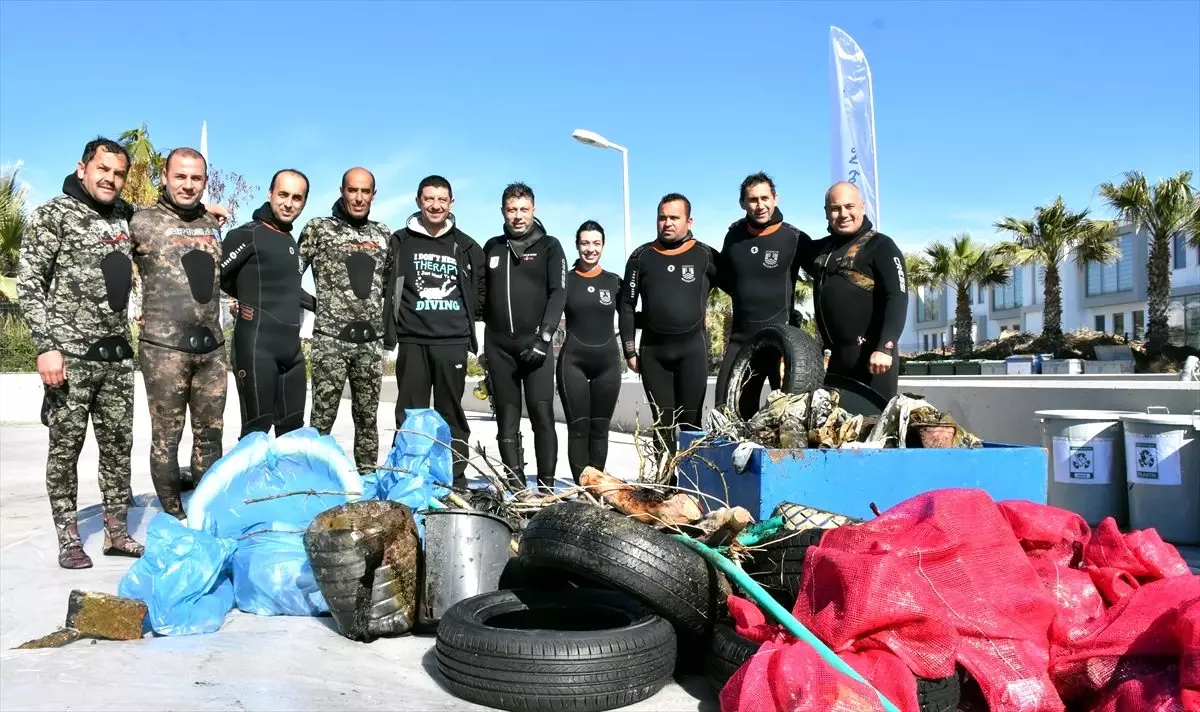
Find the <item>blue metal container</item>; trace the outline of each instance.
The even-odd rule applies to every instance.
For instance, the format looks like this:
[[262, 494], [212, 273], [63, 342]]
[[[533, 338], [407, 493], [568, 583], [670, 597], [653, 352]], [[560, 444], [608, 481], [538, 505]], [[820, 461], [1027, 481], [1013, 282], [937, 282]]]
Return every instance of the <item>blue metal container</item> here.
[[[732, 460], [735, 445], [725, 444], [701, 449], [681, 466], [681, 486], [692, 487], [734, 506], [742, 506], [758, 519], [767, 519], [779, 502], [793, 502], [865, 520], [874, 517], [869, 504], [875, 503], [881, 512], [919, 494], [938, 489], [969, 488], [985, 490], [995, 501], [1024, 500], [1047, 504], [1047, 456], [1044, 448], [985, 442], [981, 449], [942, 449], [896, 448], [871, 450], [759, 449], [754, 452], [745, 473], [735, 472]], [[704, 434], [697, 432], [683, 432], [680, 437], [682, 450]], [[716, 508], [716, 501], [706, 498], [706, 508]]]

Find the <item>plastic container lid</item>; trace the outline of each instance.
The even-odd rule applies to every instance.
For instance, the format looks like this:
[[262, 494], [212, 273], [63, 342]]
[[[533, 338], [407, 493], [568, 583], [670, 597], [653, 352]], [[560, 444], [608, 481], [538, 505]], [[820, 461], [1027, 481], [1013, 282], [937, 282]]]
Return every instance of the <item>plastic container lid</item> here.
[[1188, 414], [1154, 413], [1134, 413], [1119, 416], [1122, 421], [1130, 421], [1144, 423], [1190, 427], [1200, 431], [1200, 409]]
[[1135, 411], [1086, 410], [1042, 410], [1035, 413], [1038, 417], [1066, 420], [1093, 421], [1117, 421], [1127, 415], [1145, 415]]

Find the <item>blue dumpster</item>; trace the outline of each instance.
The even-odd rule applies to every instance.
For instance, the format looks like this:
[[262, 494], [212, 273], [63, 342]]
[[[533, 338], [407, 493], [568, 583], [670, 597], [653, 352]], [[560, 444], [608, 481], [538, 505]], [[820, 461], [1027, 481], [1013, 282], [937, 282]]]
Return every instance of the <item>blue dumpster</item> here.
[[[732, 460], [735, 443], [723, 443], [699, 449], [681, 465], [681, 486], [692, 487], [734, 506], [742, 506], [759, 520], [768, 518], [777, 504], [787, 501], [866, 520], [874, 516], [869, 506], [873, 502], [882, 511], [923, 492], [952, 488], [983, 489], [995, 500], [1024, 500], [1047, 504], [1047, 456], [1044, 448], [985, 442], [980, 449], [942, 449], [896, 448], [869, 450], [756, 449], [745, 472], [735, 472]], [[680, 437], [681, 450], [703, 435], [699, 432], [683, 432]], [[706, 509], [718, 506], [714, 500], [705, 498]]]

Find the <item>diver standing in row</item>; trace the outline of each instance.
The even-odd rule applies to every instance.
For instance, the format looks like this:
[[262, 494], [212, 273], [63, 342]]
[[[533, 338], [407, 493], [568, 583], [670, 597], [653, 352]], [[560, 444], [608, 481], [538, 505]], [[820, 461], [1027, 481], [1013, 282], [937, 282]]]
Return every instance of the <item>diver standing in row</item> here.
[[577, 484], [584, 468], [589, 466], [603, 471], [606, 463], [610, 424], [620, 394], [621, 380], [620, 348], [617, 342], [615, 326], [616, 304], [621, 291], [620, 277], [601, 268], [599, 263], [605, 247], [605, 234], [601, 225], [589, 219], [578, 228], [575, 242], [580, 257], [567, 276], [565, 311], [565, 340], [560, 351], [556, 372], [559, 392], [567, 425], [567, 455], [572, 476]]
[[485, 350], [498, 424], [498, 444], [502, 463], [523, 486], [525, 479], [525, 466], [519, 431], [522, 412], [522, 390], [533, 429], [538, 485], [552, 489], [558, 449], [553, 408], [554, 388], [554, 360], [548, 355], [566, 303], [566, 259], [559, 240], [547, 233], [535, 214], [535, 193], [525, 184], [513, 183], [502, 192], [503, 234], [488, 241], [483, 248], [486, 263]]
[[304, 209], [309, 191], [308, 178], [295, 169], [277, 171], [271, 180], [268, 201], [254, 212], [252, 221], [230, 231], [222, 242], [221, 282], [223, 290], [237, 302], [237, 316], [233, 333], [232, 362], [239, 394], [242, 419], [239, 439], [254, 431], [269, 432], [273, 426], [277, 437], [303, 426], [307, 396], [306, 362], [301, 347], [302, 308], [315, 311], [315, 299], [302, 288], [298, 246], [290, 231]]

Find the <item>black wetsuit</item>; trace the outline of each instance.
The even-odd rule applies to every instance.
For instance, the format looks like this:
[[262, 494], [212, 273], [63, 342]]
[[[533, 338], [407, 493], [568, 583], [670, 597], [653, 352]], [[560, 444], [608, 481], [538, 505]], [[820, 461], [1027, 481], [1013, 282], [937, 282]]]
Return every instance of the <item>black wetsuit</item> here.
[[[890, 237], [874, 232], [870, 221], [865, 218], [858, 233], [848, 236], [828, 236], [810, 243], [804, 249], [804, 268], [814, 277], [814, 308], [817, 324], [826, 349], [831, 351], [828, 372], [859, 380], [889, 399], [897, 394], [899, 365], [897, 343], [905, 324], [908, 299], [904, 256]], [[891, 355], [893, 360], [888, 372], [878, 375], [869, 374], [869, 358], [875, 350]], [[856, 238], [873, 233], [865, 243], [856, 243]]]
[[302, 289], [298, 247], [290, 232], [291, 225], [279, 223], [266, 203], [254, 212], [252, 221], [229, 232], [222, 242], [221, 289], [238, 301], [238, 313], [233, 332], [232, 363], [239, 394], [242, 419], [240, 438], [254, 431], [269, 432], [273, 425], [277, 436], [301, 427], [304, 421], [307, 391], [305, 359], [300, 344], [301, 308], [315, 309], [315, 299]]
[[[628, 259], [619, 306], [620, 335], [626, 360], [638, 355], [641, 378], [665, 449], [673, 453], [677, 448], [676, 425], [698, 431], [707, 386], [708, 358], [705, 320], [707, 299], [718, 280], [717, 254], [712, 248], [698, 241], [690, 233], [682, 240], [673, 244], [659, 240], [638, 247]], [[635, 308], [640, 295], [642, 302], [640, 355], [635, 347]]]
[[550, 358], [553, 336], [559, 325], [566, 299], [566, 259], [559, 240], [546, 234], [541, 222], [536, 220], [528, 233], [518, 239], [505, 234], [491, 239], [484, 245], [486, 293], [484, 310], [485, 332], [484, 348], [496, 411], [499, 450], [502, 463], [524, 483], [524, 460], [519, 431], [522, 409], [522, 390], [533, 431], [538, 483], [547, 487], [553, 486], [558, 447], [553, 410], [554, 384], [554, 360]]
[[[730, 371], [740, 349], [760, 330], [766, 326], [792, 323], [796, 284], [801, 266], [802, 251], [797, 247], [812, 242], [808, 235], [784, 221], [781, 211], [777, 209], [765, 225], [755, 225], [747, 219], [739, 220], [730, 226], [720, 254], [720, 288], [731, 296], [733, 311], [732, 329], [716, 384], [715, 405], [725, 404]], [[765, 375], [774, 390], [780, 387], [781, 380], [777, 369], [771, 369], [764, 374], [757, 372], [746, 382], [738, 407], [740, 413], [756, 413]]]
[[557, 369], [558, 386], [568, 430], [567, 454], [572, 475], [577, 481], [587, 465], [603, 471], [606, 462], [610, 422], [619, 397], [621, 381], [620, 353], [613, 321], [621, 285], [619, 276], [597, 267], [587, 273], [576, 269], [568, 273], [565, 313], [565, 341], [560, 351]]

